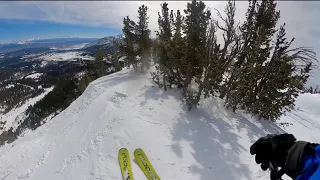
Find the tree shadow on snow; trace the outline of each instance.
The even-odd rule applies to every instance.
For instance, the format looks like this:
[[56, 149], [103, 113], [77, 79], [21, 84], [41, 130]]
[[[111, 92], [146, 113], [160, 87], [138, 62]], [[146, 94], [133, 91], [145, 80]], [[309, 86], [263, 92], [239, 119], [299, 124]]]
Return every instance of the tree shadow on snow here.
[[191, 155], [196, 160], [197, 164], [190, 164], [189, 169], [191, 173], [199, 175], [201, 180], [215, 179], [214, 177], [221, 179], [222, 178], [227, 180], [244, 179], [250, 179], [251, 175], [250, 170], [245, 162], [240, 158], [244, 153], [249, 155], [249, 142], [248, 147], [244, 147], [239, 141], [244, 137], [241, 136], [248, 136], [252, 142], [267, 133], [283, 133], [284, 131], [271, 123], [259, 121], [253, 119], [249, 119], [240, 113], [239, 114], [230, 112], [223, 107], [223, 103], [218, 99], [211, 99], [213, 100], [203, 102], [201, 106], [194, 108], [189, 113], [184, 105], [179, 115], [178, 123], [174, 125], [171, 133], [174, 143], [171, 147], [177, 156], [181, 158], [183, 155], [183, 151], [180, 145], [180, 141], [184, 140], [189, 142], [194, 151]]
[[145, 97], [144, 98], [144, 100], [139, 104], [142, 106], [144, 106], [150, 100], [161, 101], [168, 100], [170, 96], [171, 97], [172, 97], [179, 101], [180, 101], [179, 97], [181, 96], [181, 92], [177, 89], [169, 89], [168, 91], [164, 91], [162, 88], [158, 88], [157, 85], [153, 85], [152, 87], [148, 86], [141, 88], [141, 90], [146, 89], [141, 96]]

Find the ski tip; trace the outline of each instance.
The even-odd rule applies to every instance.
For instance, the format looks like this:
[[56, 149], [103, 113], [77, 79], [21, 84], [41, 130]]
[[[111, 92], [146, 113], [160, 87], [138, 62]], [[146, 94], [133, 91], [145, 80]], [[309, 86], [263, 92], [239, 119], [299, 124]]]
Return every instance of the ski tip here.
[[134, 152], [139, 151], [143, 151], [141, 148], [137, 148], [137, 150], [136, 148]]
[[123, 148], [119, 149], [119, 153], [121, 151], [128, 151], [127, 148]]

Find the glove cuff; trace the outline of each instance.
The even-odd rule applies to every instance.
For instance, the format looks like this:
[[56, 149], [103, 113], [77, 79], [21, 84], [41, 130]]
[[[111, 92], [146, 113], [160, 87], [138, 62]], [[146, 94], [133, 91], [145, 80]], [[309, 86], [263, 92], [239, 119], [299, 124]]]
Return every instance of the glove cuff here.
[[306, 154], [307, 148], [305, 147], [311, 147], [309, 142], [301, 141], [297, 141], [288, 151], [285, 164], [285, 171], [287, 175], [294, 179], [299, 175], [302, 170], [301, 164], [302, 164], [303, 159], [305, 152]]

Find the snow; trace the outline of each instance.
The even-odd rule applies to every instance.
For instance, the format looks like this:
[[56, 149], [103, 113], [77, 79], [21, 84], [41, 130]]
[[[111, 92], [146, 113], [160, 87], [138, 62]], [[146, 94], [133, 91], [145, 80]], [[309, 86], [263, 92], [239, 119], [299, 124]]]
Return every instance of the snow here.
[[15, 86], [14, 84], [8, 84], [9, 85], [5, 86], [5, 89], [7, 89], [11, 88]]
[[[5, 122], [6, 122], [4, 126], [6, 128], [2, 130], [7, 130], [11, 128], [12, 127], [15, 129], [18, 124], [20, 120], [22, 120], [25, 114], [24, 114], [27, 109], [30, 105], [33, 105], [44, 97], [51, 91], [53, 90], [53, 87], [49, 88], [43, 90], [45, 91], [41, 94], [35, 97], [30, 99], [21, 106], [13, 109], [7, 113], [5, 114], [1, 114], [0, 117], [0, 121]], [[2, 131], [1, 129], [0, 133], [0, 135]]]
[[118, 61], [120, 62], [124, 62], [126, 60], [127, 56], [123, 56], [119, 58]]
[[43, 73], [33, 73], [35, 74], [31, 74], [27, 76], [25, 77], [27, 78], [34, 79], [38, 79], [39, 77], [43, 75]]
[[38, 59], [48, 61], [74, 61], [78, 59], [87, 60], [94, 60], [94, 57], [86, 55], [87, 56], [82, 56], [81, 53], [83, 52], [64, 52], [62, 53], [49, 53], [38, 57]]
[[37, 58], [38, 57], [42, 55], [44, 55], [44, 53], [36, 53], [34, 54], [29, 54], [23, 55], [20, 59], [24, 60], [25, 59]]
[[[134, 175], [134, 179], [147, 180], [133, 159], [133, 151], [137, 148], [142, 148], [146, 153], [155, 169], [161, 178], [170, 180], [179, 179], [205, 180], [210, 179], [241, 180], [255, 179], [262, 180], [269, 180], [269, 174], [260, 170], [260, 166], [255, 164], [254, 157], [249, 154], [249, 146], [260, 137], [269, 133], [282, 133], [286, 131], [294, 134], [300, 139], [319, 142], [320, 138], [314, 135], [320, 130], [319, 110], [320, 96], [305, 94], [298, 97], [296, 110], [286, 116], [283, 116], [280, 121], [275, 123], [268, 121], [259, 120], [243, 112], [233, 113], [225, 109], [222, 100], [218, 98], [212, 98], [201, 101], [201, 105], [189, 112], [180, 100], [181, 92], [177, 89], [170, 89], [166, 92], [152, 84], [149, 73], [143, 74], [127, 69], [98, 79], [92, 82], [80, 97], [65, 110], [34, 131], [28, 131], [11, 144], [0, 147], [0, 179], [28, 179], [32, 180], [53, 179], [65, 180], [74, 179], [91, 179], [120, 180], [121, 176], [117, 156], [118, 150], [123, 147], [129, 150]], [[294, 125], [287, 127], [282, 127], [279, 122], [288, 122]]]
[[115, 72], [117, 70], [112, 66], [110, 67], [108, 67], [107, 71], [108, 73]]
[[75, 75], [75, 79], [76, 77], [79, 81], [85, 74], [85, 72], [83, 71], [81, 72], [80, 72], [76, 74]]
[[110, 62], [106, 56], [105, 58], [104, 56], [103, 61], [106, 61], [106, 63], [111, 63], [111, 60]]
[[87, 45], [89, 43], [80, 43], [82, 44], [78, 44], [64, 47], [50, 47], [51, 50], [72, 50], [81, 49]]
[[44, 67], [49, 63], [47, 61], [41, 61], [40, 67]]
[[6, 108], [4, 107], [6, 106], [1, 107], [0, 105], [0, 114], [1, 116], [2, 112], [4, 112]]
[[304, 93], [306, 94], [301, 94], [298, 98], [296, 104], [295, 111], [293, 111], [286, 116], [283, 116], [279, 122], [280, 123], [284, 123], [286, 122], [294, 124], [291, 126], [285, 127], [286, 131], [293, 134], [298, 137], [296, 138], [302, 139], [306, 141], [308, 141], [320, 143], [320, 138], [318, 134], [320, 133], [320, 94], [316, 94]]

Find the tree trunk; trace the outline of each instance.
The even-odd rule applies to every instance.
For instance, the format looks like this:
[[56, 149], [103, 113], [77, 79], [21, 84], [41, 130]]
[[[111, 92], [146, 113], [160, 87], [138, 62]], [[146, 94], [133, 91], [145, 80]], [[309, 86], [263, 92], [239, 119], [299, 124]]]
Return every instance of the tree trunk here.
[[163, 80], [164, 90], [167, 91], [166, 78], [166, 73], [164, 71], [163, 76]]
[[192, 75], [192, 63], [189, 62], [187, 67], [186, 76], [183, 87], [183, 94], [186, 95], [188, 86], [190, 84]]
[[199, 89], [197, 93], [197, 96], [194, 102], [193, 101], [194, 104], [192, 105], [196, 105], [195, 106], [199, 103], [203, 89], [204, 89], [203, 83], [201, 83], [199, 87]]
[[141, 71], [143, 74], [144, 70], [144, 61], [142, 57], [141, 59]]

